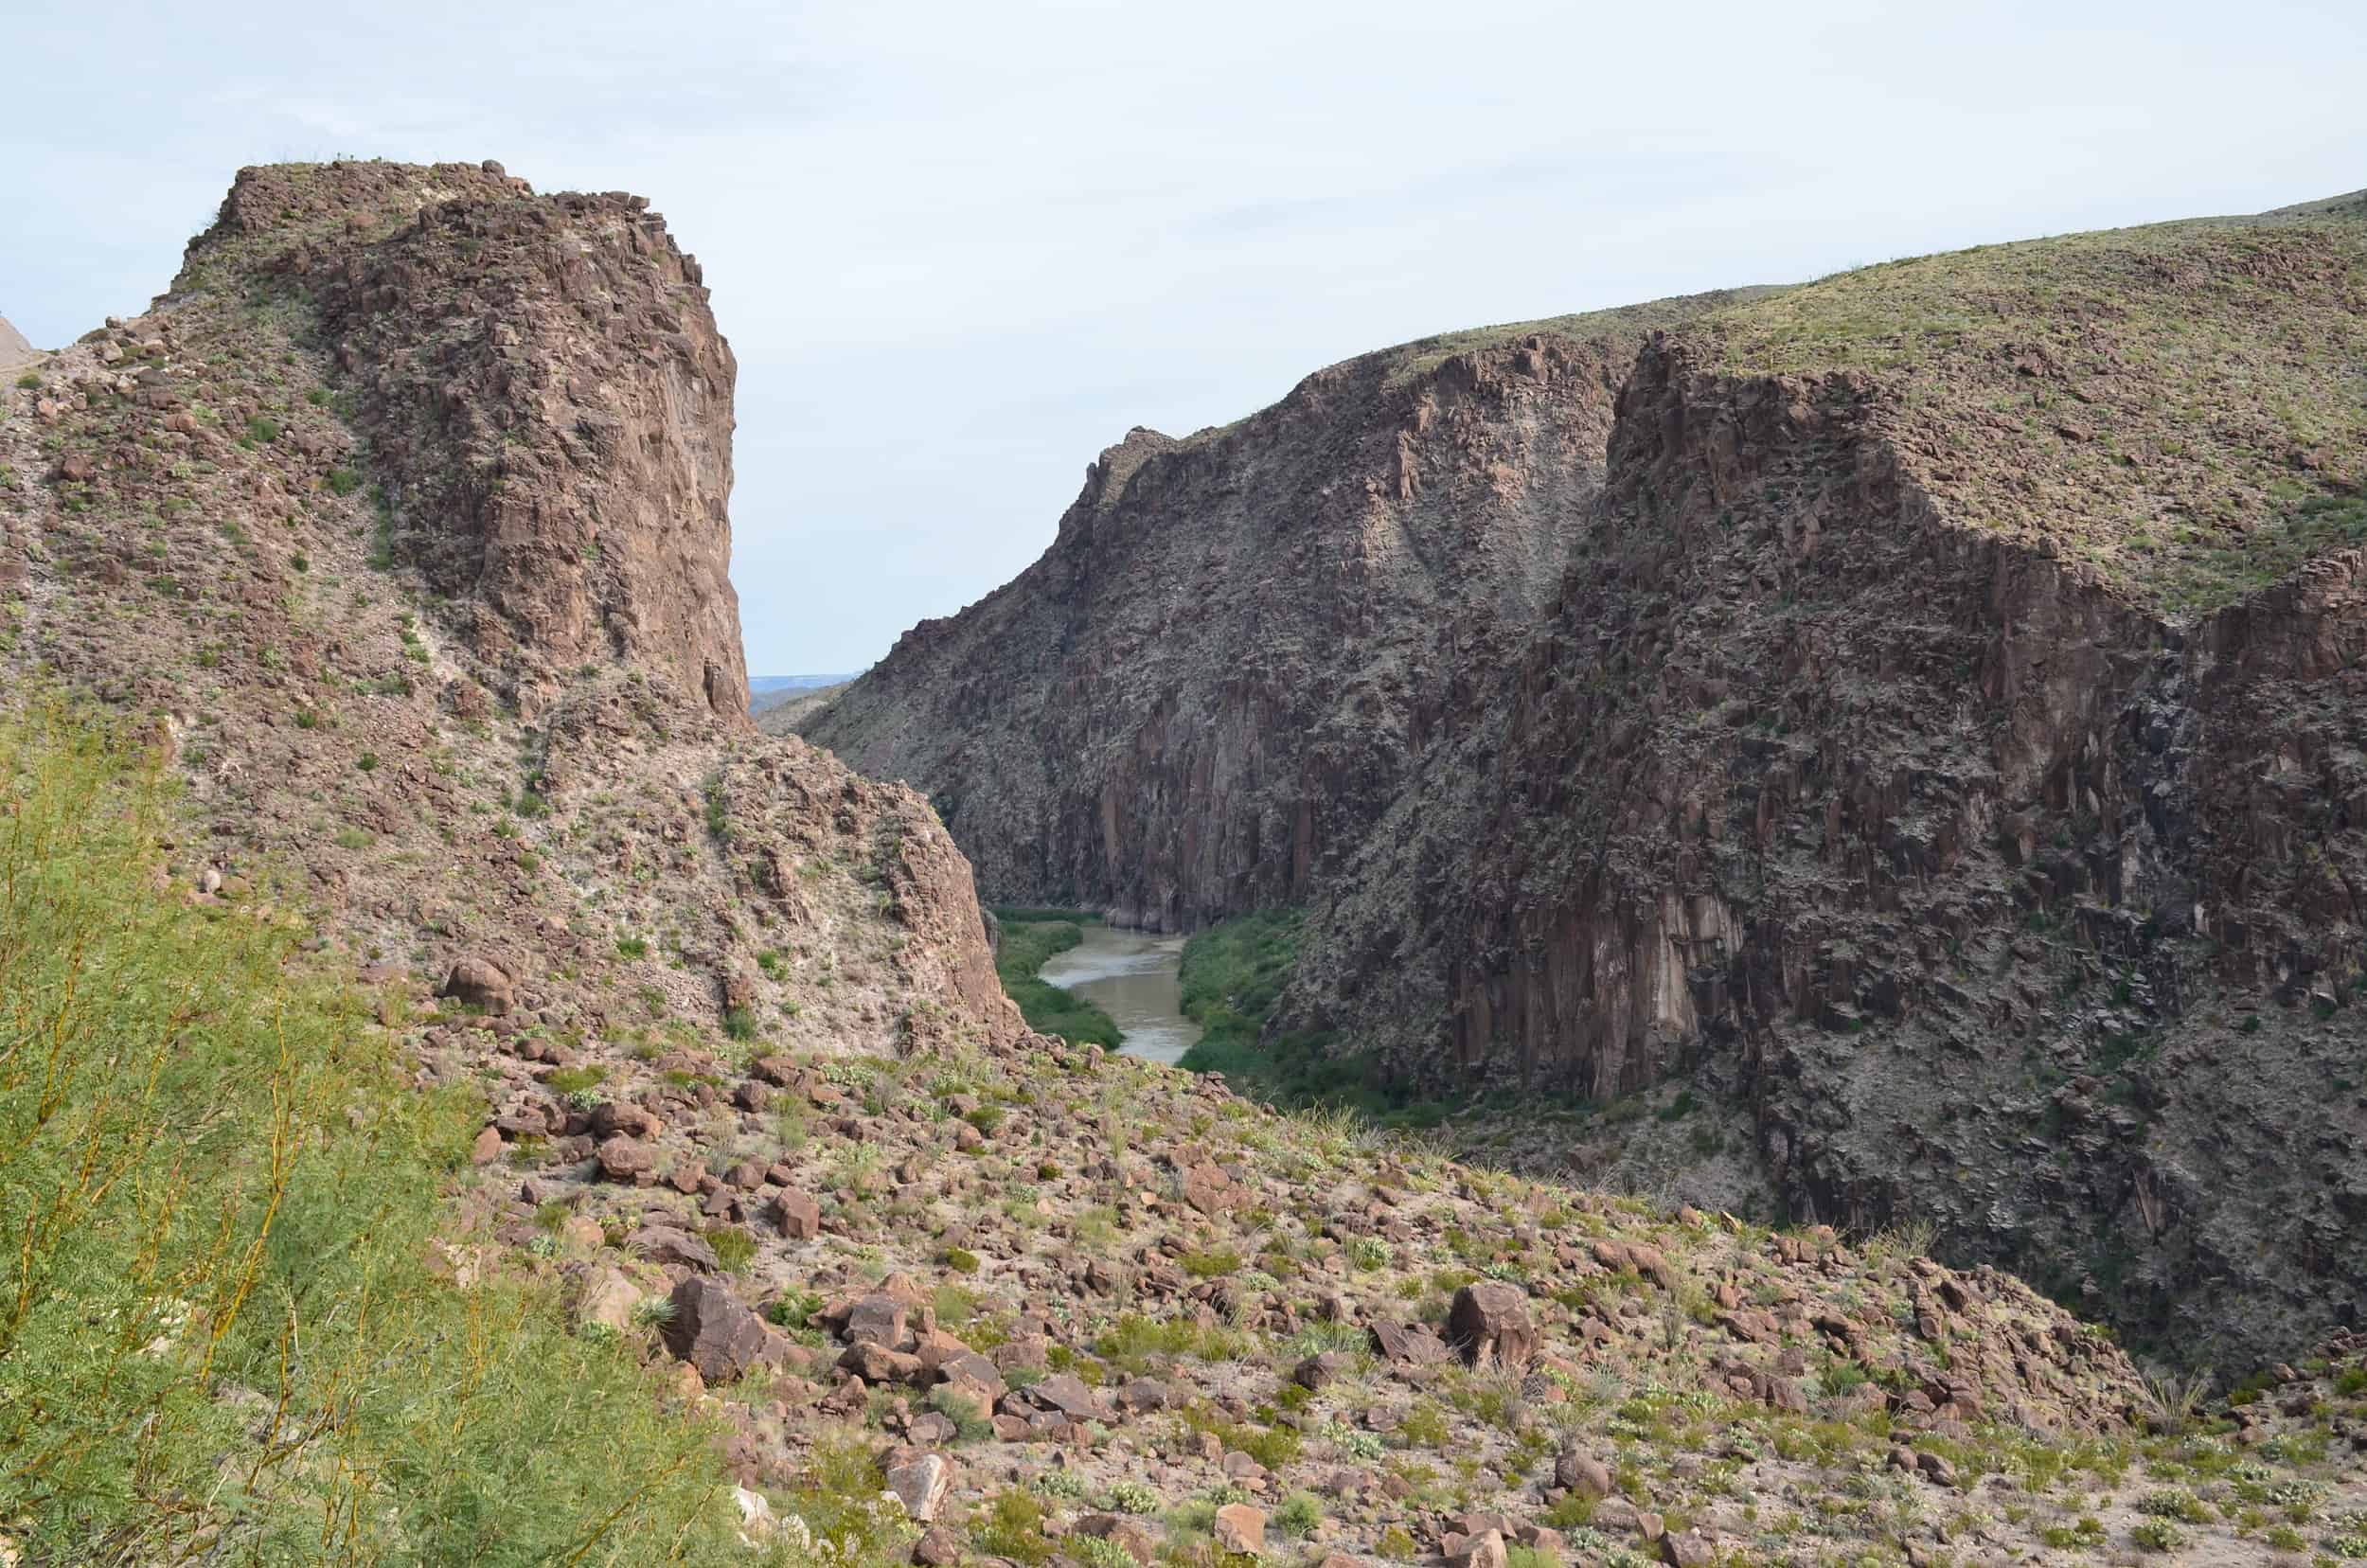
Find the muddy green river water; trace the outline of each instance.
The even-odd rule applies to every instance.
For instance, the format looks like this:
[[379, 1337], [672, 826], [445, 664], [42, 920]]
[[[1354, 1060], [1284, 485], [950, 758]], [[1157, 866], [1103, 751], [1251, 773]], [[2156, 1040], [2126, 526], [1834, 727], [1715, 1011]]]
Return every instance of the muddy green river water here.
[[1112, 1016], [1122, 1032], [1121, 1054], [1172, 1064], [1199, 1039], [1201, 1028], [1180, 1013], [1178, 974], [1184, 939], [1085, 924], [1081, 945], [1054, 955], [1040, 971], [1042, 979], [1095, 1002]]

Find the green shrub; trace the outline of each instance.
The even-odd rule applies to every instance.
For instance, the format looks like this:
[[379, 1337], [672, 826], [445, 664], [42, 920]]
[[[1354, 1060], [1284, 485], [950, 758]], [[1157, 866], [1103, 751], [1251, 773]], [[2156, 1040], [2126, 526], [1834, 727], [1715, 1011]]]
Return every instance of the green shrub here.
[[318, 1560], [327, 1537], [346, 1560], [623, 1563], [662, 1539], [694, 1560], [749, 1560], [707, 1423], [663, 1415], [654, 1385], [617, 1346], [570, 1333], [556, 1288], [497, 1269], [464, 1291], [432, 1272], [439, 1233], [454, 1221], [438, 1197], [485, 1115], [481, 1097], [456, 1090], [416, 1092], [356, 995], [307, 971], [296, 922], [217, 918], [148, 889], [161, 839], [177, 836], [159, 763], [121, 751], [100, 728], [47, 711], [0, 722], [0, 1228], [10, 1238], [0, 1281], [0, 1435], [11, 1537], [31, 1561]]
[[722, 1268], [733, 1274], [744, 1274], [756, 1250], [756, 1241], [749, 1232], [738, 1226], [725, 1224], [714, 1227], [707, 1232], [705, 1238]]
[[1323, 1523], [1324, 1511], [1318, 1499], [1304, 1490], [1292, 1494], [1285, 1500], [1272, 1516], [1272, 1523], [1284, 1536], [1302, 1539], [1312, 1535]]
[[1043, 1506], [1037, 1497], [1027, 1491], [1013, 1489], [1000, 1494], [971, 1531], [973, 1542], [981, 1552], [1035, 1568], [1050, 1560], [1053, 1549], [1043, 1531]]
[[327, 477], [328, 486], [334, 494], [340, 497], [349, 496], [360, 489], [363, 482], [362, 477], [356, 471], [346, 467], [339, 467], [331, 470]]

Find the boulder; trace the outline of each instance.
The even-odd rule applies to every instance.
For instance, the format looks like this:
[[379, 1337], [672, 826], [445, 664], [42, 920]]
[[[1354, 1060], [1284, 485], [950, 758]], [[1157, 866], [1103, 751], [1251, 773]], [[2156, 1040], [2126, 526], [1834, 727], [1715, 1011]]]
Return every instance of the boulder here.
[[1483, 1280], [1462, 1286], [1455, 1293], [1450, 1314], [1449, 1338], [1476, 1369], [1494, 1367], [1516, 1371], [1526, 1366], [1538, 1348], [1538, 1333], [1528, 1309], [1527, 1294], [1519, 1287], [1504, 1281]]
[[491, 1016], [506, 1016], [514, 1005], [516, 977], [499, 963], [483, 955], [468, 954], [454, 961], [437, 994], [477, 1007]]
[[1217, 1543], [1224, 1552], [1255, 1556], [1262, 1554], [1266, 1516], [1263, 1511], [1245, 1504], [1228, 1504], [1216, 1510], [1214, 1532]]
[[902, 1503], [909, 1516], [924, 1524], [933, 1522], [954, 1483], [955, 1470], [950, 1459], [931, 1452], [889, 1466], [884, 1473], [888, 1487]]
[[1451, 1354], [1447, 1345], [1427, 1326], [1417, 1324], [1404, 1325], [1375, 1323], [1368, 1331], [1374, 1351], [1385, 1361], [1398, 1364], [1430, 1364], [1448, 1360]]
[[1555, 1475], [1556, 1485], [1588, 1498], [1600, 1499], [1610, 1495], [1612, 1486], [1611, 1476], [1605, 1466], [1592, 1456], [1571, 1449], [1559, 1454], [1556, 1461]]
[[618, 1135], [608, 1139], [597, 1147], [596, 1157], [602, 1172], [613, 1181], [627, 1182], [653, 1168], [654, 1152], [645, 1144], [633, 1138]]
[[807, 1193], [792, 1189], [775, 1194], [767, 1207], [767, 1216], [787, 1238], [793, 1240], [811, 1239], [820, 1234], [821, 1215], [817, 1201]]
[[661, 1334], [670, 1353], [695, 1367], [708, 1385], [735, 1381], [759, 1363], [770, 1346], [770, 1335], [762, 1320], [720, 1279], [696, 1274], [678, 1285], [672, 1292], [673, 1316], [664, 1327]]
[[1452, 1568], [1506, 1568], [1508, 1556], [1504, 1537], [1500, 1531], [1491, 1528], [1477, 1534], [1449, 1534], [1444, 1542], [1444, 1555]]

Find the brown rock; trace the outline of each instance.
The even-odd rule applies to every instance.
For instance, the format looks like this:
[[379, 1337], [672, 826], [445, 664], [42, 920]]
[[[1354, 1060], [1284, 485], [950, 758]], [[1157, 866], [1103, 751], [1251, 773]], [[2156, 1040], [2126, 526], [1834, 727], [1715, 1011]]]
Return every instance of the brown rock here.
[[1215, 1539], [1220, 1548], [1229, 1553], [1255, 1556], [1263, 1553], [1266, 1516], [1263, 1511], [1244, 1504], [1228, 1504], [1217, 1509], [1214, 1525]]
[[1476, 1534], [1449, 1534], [1443, 1544], [1443, 1554], [1452, 1568], [1505, 1568], [1509, 1557], [1504, 1537], [1498, 1530], [1491, 1528]]
[[461, 956], [451, 969], [436, 994], [482, 1009], [488, 1016], [507, 1016], [514, 1003], [516, 979], [505, 967], [479, 953]]
[[899, 1498], [912, 1519], [926, 1523], [934, 1521], [955, 1481], [955, 1467], [942, 1454], [931, 1452], [888, 1467], [884, 1474], [888, 1488]]
[[757, 1363], [768, 1348], [769, 1333], [761, 1320], [721, 1279], [696, 1274], [678, 1285], [670, 1296], [674, 1311], [660, 1332], [666, 1345], [677, 1358], [696, 1367], [704, 1382], [712, 1386], [738, 1379]]
[[629, 1137], [614, 1136], [598, 1145], [596, 1156], [602, 1171], [610, 1180], [623, 1182], [653, 1168], [654, 1153], [648, 1146]]
[[776, 1193], [768, 1204], [767, 1216], [787, 1238], [793, 1240], [812, 1239], [821, 1233], [821, 1212], [817, 1201], [806, 1192], [791, 1189]]
[[1526, 1294], [1520, 1287], [1502, 1281], [1482, 1280], [1462, 1286], [1455, 1293], [1450, 1314], [1449, 1338], [1476, 1368], [1498, 1367], [1515, 1371], [1526, 1366], [1538, 1348], [1538, 1334], [1529, 1312]]
[[1434, 1363], [1450, 1359], [1452, 1350], [1432, 1330], [1423, 1325], [1377, 1323], [1370, 1326], [1368, 1332], [1375, 1353], [1391, 1363], [1418, 1365]]
[[1605, 1466], [1591, 1456], [1575, 1450], [1564, 1451], [1556, 1460], [1555, 1477], [1557, 1485], [1586, 1497], [1599, 1499], [1610, 1496], [1613, 1480]]
[[1716, 1561], [1717, 1552], [1714, 1541], [1697, 1530], [1689, 1530], [1681, 1535], [1665, 1535], [1661, 1540], [1662, 1559], [1672, 1568], [1711, 1568]]

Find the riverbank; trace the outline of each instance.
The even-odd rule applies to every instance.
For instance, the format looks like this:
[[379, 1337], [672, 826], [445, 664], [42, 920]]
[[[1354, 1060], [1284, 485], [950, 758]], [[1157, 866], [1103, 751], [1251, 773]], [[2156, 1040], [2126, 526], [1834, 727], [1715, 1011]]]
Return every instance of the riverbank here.
[[994, 910], [1002, 931], [996, 956], [997, 973], [1006, 993], [1018, 1005], [1030, 1028], [1057, 1036], [1072, 1043], [1092, 1043], [1114, 1052], [1120, 1048], [1121, 1032], [1115, 1020], [1103, 1008], [1041, 977], [1041, 967], [1058, 954], [1080, 944], [1085, 927], [1099, 924], [1099, 917], [1086, 912], [1012, 907]]
[[1055, 955], [1041, 971], [1041, 979], [1111, 1014], [1121, 1034], [1120, 1054], [1173, 1066], [1201, 1038], [1203, 1030], [1182, 1011], [1179, 974], [1185, 940], [1181, 935], [1161, 935], [1095, 924], [1082, 927], [1083, 941]]

